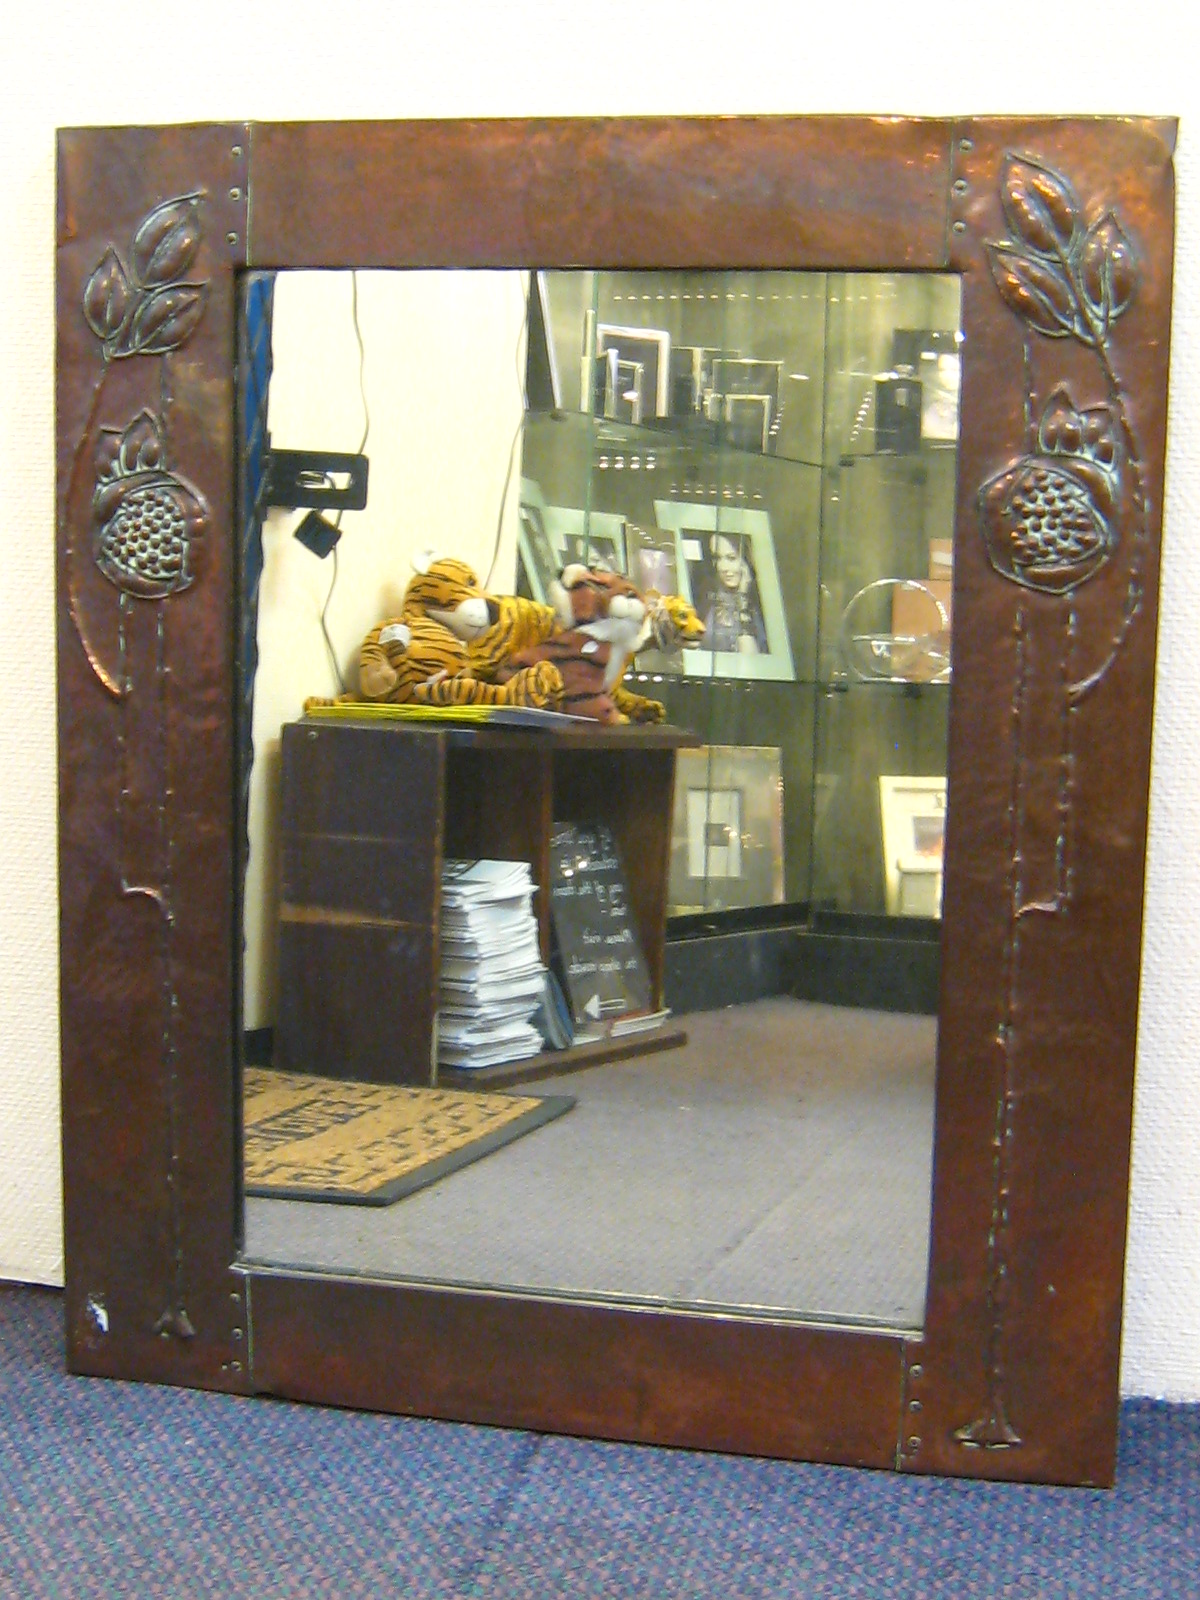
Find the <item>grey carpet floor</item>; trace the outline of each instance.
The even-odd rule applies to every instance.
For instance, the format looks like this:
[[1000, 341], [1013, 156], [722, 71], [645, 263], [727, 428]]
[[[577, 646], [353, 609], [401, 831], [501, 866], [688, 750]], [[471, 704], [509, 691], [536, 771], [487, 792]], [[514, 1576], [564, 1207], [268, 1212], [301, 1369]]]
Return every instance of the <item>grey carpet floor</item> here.
[[1109, 1492], [953, 1481], [606, 1443], [71, 1377], [64, 1372], [62, 1295], [0, 1286], [0, 1595], [6, 1600], [358, 1600], [1200, 1600], [1200, 1408], [1131, 1401], [1123, 1406], [1117, 1488]]
[[538, 1082], [529, 1092], [573, 1093], [578, 1103], [565, 1117], [386, 1209], [250, 1198], [246, 1203], [246, 1254], [256, 1262], [676, 1305], [767, 1310], [775, 1314], [907, 1329], [921, 1326], [927, 1266], [937, 1021], [775, 999], [686, 1017], [688, 1046]]

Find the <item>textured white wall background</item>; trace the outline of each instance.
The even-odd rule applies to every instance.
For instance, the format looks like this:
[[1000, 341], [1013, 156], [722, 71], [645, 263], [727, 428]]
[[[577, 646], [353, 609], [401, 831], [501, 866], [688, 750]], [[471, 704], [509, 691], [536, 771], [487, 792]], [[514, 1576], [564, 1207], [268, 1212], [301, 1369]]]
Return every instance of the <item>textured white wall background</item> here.
[[965, 0], [869, 0], [819, 7], [769, 0], [745, 9], [703, 1], [563, 6], [524, 0], [321, 5], [307, 0], [113, 8], [62, 0], [50, 7], [7, 6], [0, 30], [5, 90], [0, 105], [0, 341], [4, 369], [0, 435], [0, 680], [8, 696], [0, 727], [0, 938], [0, 1276], [58, 1283], [62, 1270], [58, 1139], [53, 586], [53, 131], [56, 125], [183, 120], [662, 112], [1125, 112], [1181, 115], [1171, 439], [1123, 1378], [1125, 1391], [1200, 1399], [1200, 947], [1193, 933], [1200, 896], [1199, 804], [1193, 774], [1200, 765], [1200, 470], [1193, 447], [1200, 431], [1200, 136], [1192, 113], [1200, 113], [1188, 10], [1168, 0], [974, 7]]

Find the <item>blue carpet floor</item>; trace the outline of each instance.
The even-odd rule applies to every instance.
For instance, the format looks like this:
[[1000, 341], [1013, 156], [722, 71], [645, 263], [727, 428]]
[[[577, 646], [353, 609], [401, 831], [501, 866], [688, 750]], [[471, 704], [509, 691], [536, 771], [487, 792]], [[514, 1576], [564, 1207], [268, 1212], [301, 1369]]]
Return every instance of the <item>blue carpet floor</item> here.
[[0, 1595], [5, 1600], [87, 1600], [123, 1596], [282, 1600], [313, 1596], [464, 1600], [469, 1597], [692, 1600], [874, 1600], [878, 1597], [1002, 1597], [1006, 1600], [1189, 1600], [1200, 1595], [1200, 1409], [1134, 1401], [1123, 1409], [1118, 1489], [1106, 1493], [963, 1483], [553, 1438], [66, 1377], [63, 1368], [60, 1294], [3, 1285], [0, 1289]]

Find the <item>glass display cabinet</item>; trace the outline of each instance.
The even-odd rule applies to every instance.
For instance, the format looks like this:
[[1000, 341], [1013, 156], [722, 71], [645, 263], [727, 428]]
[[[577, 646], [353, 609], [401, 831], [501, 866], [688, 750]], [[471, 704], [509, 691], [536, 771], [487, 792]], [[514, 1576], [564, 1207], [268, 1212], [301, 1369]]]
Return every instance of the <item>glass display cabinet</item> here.
[[[530, 296], [527, 421], [522, 443], [519, 589], [540, 600], [554, 572], [568, 560], [615, 567], [646, 589], [682, 596], [706, 628], [697, 648], [640, 655], [631, 686], [664, 702], [669, 720], [697, 732], [704, 746], [678, 755], [669, 899], [673, 935], [772, 924], [871, 927], [882, 939], [893, 917], [940, 917], [950, 665], [951, 584], [962, 335], [960, 280], [948, 274], [793, 272], [578, 272], [538, 272]], [[937, 927], [919, 930], [932, 959]]]

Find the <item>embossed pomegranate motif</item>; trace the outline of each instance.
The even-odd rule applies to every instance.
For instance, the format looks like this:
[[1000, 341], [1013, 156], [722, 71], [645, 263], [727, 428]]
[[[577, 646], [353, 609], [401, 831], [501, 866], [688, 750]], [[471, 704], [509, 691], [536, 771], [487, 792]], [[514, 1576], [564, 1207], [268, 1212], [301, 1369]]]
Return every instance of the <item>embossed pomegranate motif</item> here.
[[157, 418], [145, 410], [122, 432], [102, 429], [93, 507], [98, 524], [94, 545], [95, 558], [103, 574], [125, 593], [143, 598], [161, 598], [187, 588], [194, 578], [189, 565], [192, 541], [203, 533], [208, 513], [200, 496], [165, 466], [162, 433]]
[[989, 558], [997, 571], [1023, 585], [1049, 593], [1065, 594], [1093, 575], [1116, 549], [1117, 537], [1113, 516], [1119, 496], [1120, 476], [1116, 425], [1107, 405], [1077, 411], [1064, 387], [1057, 390], [1048, 401], [1038, 428], [1037, 451], [1019, 459], [984, 483], [977, 498]]

